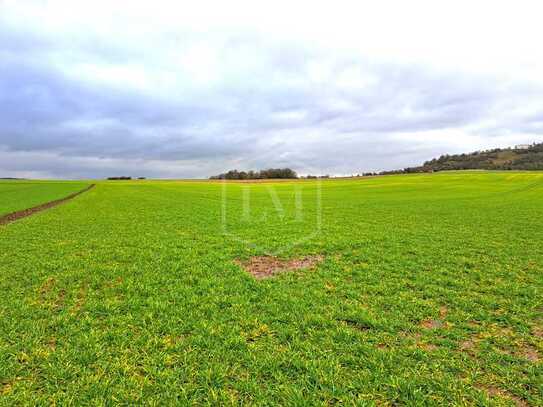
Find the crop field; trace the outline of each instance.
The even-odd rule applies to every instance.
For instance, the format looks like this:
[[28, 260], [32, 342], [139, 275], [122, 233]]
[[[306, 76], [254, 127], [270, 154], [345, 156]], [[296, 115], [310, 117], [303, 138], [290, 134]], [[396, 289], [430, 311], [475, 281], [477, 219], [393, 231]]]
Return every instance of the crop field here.
[[[358, 179], [248, 183], [195, 181], [104, 181], [69, 202], [0, 227], [0, 405], [44, 405], [48, 404], [315, 405], [543, 405], [543, 172], [446, 172]], [[89, 183], [46, 183], [38, 189], [24, 182], [0, 183], [0, 212], [8, 212], [80, 190]], [[274, 266], [268, 274], [253, 276], [249, 271]]]
[[55, 182], [33, 181], [14, 181], [16, 180], [4, 181], [0, 180], [0, 216], [13, 212], [29, 208], [51, 201], [59, 199], [76, 192], [86, 187], [89, 183], [73, 182]]

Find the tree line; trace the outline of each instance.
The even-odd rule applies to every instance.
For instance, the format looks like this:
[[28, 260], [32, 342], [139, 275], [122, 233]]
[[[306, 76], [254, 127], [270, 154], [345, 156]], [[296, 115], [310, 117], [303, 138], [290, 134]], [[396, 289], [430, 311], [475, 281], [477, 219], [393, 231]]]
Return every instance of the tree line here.
[[297, 173], [293, 170], [289, 168], [272, 168], [256, 171], [251, 170], [249, 171], [245, 171], [231, 170], [225, 173], [219, 174], [220, 175], [211, 176], [210, 179], [240, 180], [265, 179], [294, 179], [298, 178]]

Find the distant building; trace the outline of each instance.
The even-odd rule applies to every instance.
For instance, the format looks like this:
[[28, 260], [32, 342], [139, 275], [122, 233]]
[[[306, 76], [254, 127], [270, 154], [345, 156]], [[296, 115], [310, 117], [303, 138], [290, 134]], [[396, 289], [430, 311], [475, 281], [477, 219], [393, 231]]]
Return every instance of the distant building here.
[[516, 145], [515, 148], [515, 149], [519, 150], [517, 149], [528, 149], [532, 146], [529, 144], [518, 144], [520, 145]]

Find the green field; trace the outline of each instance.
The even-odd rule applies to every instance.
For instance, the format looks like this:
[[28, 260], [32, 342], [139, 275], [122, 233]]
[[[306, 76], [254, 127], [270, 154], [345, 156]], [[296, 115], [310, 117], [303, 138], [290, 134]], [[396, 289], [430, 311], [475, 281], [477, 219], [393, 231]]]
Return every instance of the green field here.
[[[456, 172], [346, 180], [246, 183], [152, 181], [104, 182], [68, 203], [0, 227], [0, 405], [91, 404], [333, 405], [543, 405], [543, 173], [488, 172]], [[286, 272], [258, 282], [238, 264], [268, 252], [288, 260], [310, 255], [324, 256], [317, 268]], [[50, 184], [54, 196], [61, 184]]]
[[51, 201], [59, 199], [85, 188], [90, 183], [74, 182], [29, 181], [10, 180], [0, 181], [0, 216], [13, 212], [29, 208]]

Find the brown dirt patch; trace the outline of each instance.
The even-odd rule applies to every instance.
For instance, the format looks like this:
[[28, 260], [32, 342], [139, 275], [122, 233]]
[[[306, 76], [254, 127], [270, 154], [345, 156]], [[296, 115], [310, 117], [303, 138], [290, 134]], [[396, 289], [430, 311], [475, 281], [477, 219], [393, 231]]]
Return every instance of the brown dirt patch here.
[[540, 360], [540, 356], [538, 350], [533, 347], [530, 346], [526, 346], [522, 348], [521, 352], [522, 356], [532, 362], [537, 362]]
[[237, 261], [237, 264], [243, 267], [246, 271], [257, 279], [263, 279], [271, 277], [282, 272], [313, 268], [325, 258], [319, 255], [314, 255], [296, 259], [286, 260], [279, 259], [273, 256], [255, 256], [246, 261]]
[[417, 347], [425, 351], [429, 352], [436, 351], [438, 348], [438, 346], [433, 344], [424, 342], [419, 342], [421, 343], [417, 343]]
[[476, 387], [480, 390], [486, 393], [489, 397], [493, 398], [495, 397], [500, 398], [509, 399], [518, 407], [526, 407], [530, 405], [524, 400], [512, 394], [507, 391], [494, 386], [478, 385]]
[[422, 328], [429, 329], [438, 329], [443, 327], [444, 325], [444, 323], [440, 320], [435, 320], [429, 319], [421, 322], [420, 325]]
[[459, 345], [460, 350], [464, 351], [468, 351], [473, 350], [476, 344], [474, 340], [468, 339], [470, 340], [466, 340], [460, 343], [460, 347]]
[[67, 201], [72, 199], [81, 194], [93, 188], [96, 184], [92, 184], [87, 187], [77, 192], [71, 194], [63, 198], [45, 203], [37, 206], [8, 214], [0, 216], [0, 225], [4, 225], [15, 221], [19, 219], [27, 217], [32, 215], [36, 213], [59, 205]]
[[543, 328], [539, 326], [536, 326], [532, 328], [532, 333], [535, 337], [542, 338], [543, 338]]

